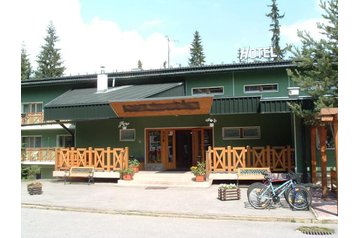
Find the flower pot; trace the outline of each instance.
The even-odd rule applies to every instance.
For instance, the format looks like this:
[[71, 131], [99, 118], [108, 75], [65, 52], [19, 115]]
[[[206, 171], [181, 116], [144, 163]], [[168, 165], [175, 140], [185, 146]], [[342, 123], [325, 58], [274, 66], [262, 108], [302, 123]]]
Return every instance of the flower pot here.
[[38, 195], [42, 194], [42, 184], [39, 182], [34, 182], [36, 183], [31, 183], [27, 185], [27, 189], [29, 194], [32, 195]]
[[204, 182], [205, 180], [205, 175], [196, 175], [195, 180], [197, 182]]
[[123, 174], [123, 180], [132, 180], [133, 179], [133, 175], [131, 174]]
[[132, 168], [134, 173], [140, 172], [139, 171], [139, 166], [131, 166], [131, 168]]

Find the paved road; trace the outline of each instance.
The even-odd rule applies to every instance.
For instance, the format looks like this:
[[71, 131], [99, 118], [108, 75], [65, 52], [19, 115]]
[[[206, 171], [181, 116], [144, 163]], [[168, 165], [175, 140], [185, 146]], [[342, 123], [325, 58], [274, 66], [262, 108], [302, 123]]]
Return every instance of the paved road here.
[[[286, 238], [311, 237], [295, 230], [300, 226], [316, 226], [313, 224], [305, 224], [281, 222], [257, 222], [226, 220], [204, 219], [179, 218], [157, 217], [111, 214], [104, 214], [81, 212], [48, 210], [28, 208], [22, 208], [21, 232], [23, 238], [64, 238], [77, 238], [81, 237], [92, 238], [100, 238], [123, 237], [130, 238], [138, 237], [142, 238], [159, 237], [183, 238], [188, 237], [223, 237], [227, 238], [234, 237], [241, 237], [260, 238], [265, 237]], [[319, 224], [320, 227], [327, 227], [335, 229], [336, 233], [327, 237], [334, 238], [338, 237], [337, 231], [338, 229], [337, 224]]]

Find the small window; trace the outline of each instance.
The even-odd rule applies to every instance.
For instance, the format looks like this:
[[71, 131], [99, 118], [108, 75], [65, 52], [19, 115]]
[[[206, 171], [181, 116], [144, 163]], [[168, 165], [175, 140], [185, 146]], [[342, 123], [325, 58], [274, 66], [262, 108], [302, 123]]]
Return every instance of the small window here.
[[135, 141], [135, 129], [120, 129], [120, 141]]
[[260, 128], [259, 126], [253, 126], [251, 127], [224, 127], [222, 133], [224, 141], [225, 140], [233, 140], [252, 139], [261, 139]]
[[258, 84], [256, 85], [245, 85], [244, 88], [244, 92], [247, 93], [255, 93], [272, 92], [278, 92], [278, 84]]
[[40, 148], [41, 146], [41, 136], [22, 136], [21, 139], [22, 147], [27, 148]]
[[204, 87], [200, 88], [192, 88], [192, 95], [201, 95], [205, 94], [216, 95], [222, 95], [224, 94], [224, 90], [223, 87]]
[[73, 139], [71, 135], [58, 135], [57, 138], [57, 145], [58, 147], [62, 147], [66, 148], [74, 146], [73, 145]]
[[22, 113], [35, 113], [42, 112], [42, 103], [22, 103]]

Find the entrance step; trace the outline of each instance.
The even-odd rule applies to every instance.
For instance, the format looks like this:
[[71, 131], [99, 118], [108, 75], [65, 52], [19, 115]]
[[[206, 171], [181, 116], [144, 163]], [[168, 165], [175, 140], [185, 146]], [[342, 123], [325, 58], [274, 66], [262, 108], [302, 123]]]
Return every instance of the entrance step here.
[[133, 180], [128, 181], [124, 180], [118, 180], [118, 185], [123, 186], [148, 186], [169, 187], [210, 187], [212, 183], [212, 179], [202, 182], [195, 182], [195, 178], [193, 174], [189, 171], [140, 171], [134, 174]]

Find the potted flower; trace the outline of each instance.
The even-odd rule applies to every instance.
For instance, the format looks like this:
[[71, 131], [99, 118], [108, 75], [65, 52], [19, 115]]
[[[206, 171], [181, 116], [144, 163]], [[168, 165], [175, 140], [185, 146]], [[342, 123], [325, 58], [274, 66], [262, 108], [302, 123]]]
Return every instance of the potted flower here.
[[137, 159], [133, 159], [129, 160], [129, 167], [133, 169], [134, 173], [137, 173], [139, 171], [139, 167], [140, 163]]
[[220, 184], [218, 190], [218, 198], [223, 201], [230, 200], [240, 199], [240, 190], [238, 186], [239, 185], [233, 184]]
[[205, 162], [199, 162], [198, 160], [197, 165], [198, 166], [192, 166], [191, 169], [192, 172], [195, 176], [195, 181], [200, 182], [201, 182], [205, 181], [206, 175], [205, 177], [206, 173], [206, 166]]
[[133, 178], [134, 171], [133, 170], [130, 166], [129, 168], [121, 170], [121, 173], [123, 180], [132, 180]]

